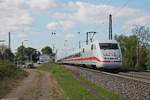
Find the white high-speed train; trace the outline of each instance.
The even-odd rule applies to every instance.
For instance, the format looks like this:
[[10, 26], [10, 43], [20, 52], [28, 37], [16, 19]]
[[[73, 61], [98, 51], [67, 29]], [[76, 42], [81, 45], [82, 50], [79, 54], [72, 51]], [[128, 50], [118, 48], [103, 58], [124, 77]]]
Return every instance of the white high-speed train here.
[[121, 67], [122, 63], [122, 55], [120, 47], [117, 41], [113, 40], [109, 40], [105, 41], [95, 42], [89, 44], [82, 48], [77, 51], [76, 51], [70, 55], [67, 56], [63, 58], [58, 60], [58, 63], [72, 64], [79, 65], [83, 65], [95, 67], [99, 68], [103, 68], [114, 69]]

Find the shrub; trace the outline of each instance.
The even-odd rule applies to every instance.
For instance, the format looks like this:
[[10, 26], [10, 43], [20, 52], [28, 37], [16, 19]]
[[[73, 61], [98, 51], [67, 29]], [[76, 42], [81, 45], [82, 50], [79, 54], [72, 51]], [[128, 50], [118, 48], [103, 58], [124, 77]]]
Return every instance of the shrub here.
[[16, 67], [15, 65], [8, 61], [0, 61], [0, 80], [8, 79], [12, 78], [16, 79], [14, 78], [18, 78], [26, 75], [25, 71], [21, 70], [21, 69]]

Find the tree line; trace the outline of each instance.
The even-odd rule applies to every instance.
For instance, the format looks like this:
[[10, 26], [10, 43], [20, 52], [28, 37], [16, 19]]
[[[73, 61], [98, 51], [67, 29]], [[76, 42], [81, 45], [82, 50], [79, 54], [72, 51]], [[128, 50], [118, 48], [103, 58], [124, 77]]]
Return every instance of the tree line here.
[[137, 26], [139, 25], [135, 26], [132, 30], [132, 32], [133, 34], [129, 36], [121, 35], [116, 35], [115, 38], [120, 44], [122, 53], [123, 61], [123, 67], [126, 68], [139, 70], [143, 70], [150, 69], [150, 31], [149, 27], [143, 26]]
[[21, 61], [28, 61], [37, 62], [39, 60], [39, 56], [42, 54], [50, 55], [53, 54], [52, 49], [51, 47], [47, 46], [43, 47], [41, 50], [41, 52], [37, 50], [34, 48], [30, 47], [26, 47], [21, 45], [21, 46], [18, 47], [16, 53], [12, 53], [12, 51], [10, 49], [6, 48], [5, 48], [3, 52], [0, 52], [0, 60], [7, 60], [12, 62]]

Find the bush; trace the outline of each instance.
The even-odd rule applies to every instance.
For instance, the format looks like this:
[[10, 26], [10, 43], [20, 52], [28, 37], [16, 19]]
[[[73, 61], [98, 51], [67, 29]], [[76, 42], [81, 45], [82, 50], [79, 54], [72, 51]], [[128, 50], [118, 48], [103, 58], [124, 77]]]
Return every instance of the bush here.
[[8, 79], [12, 78], [15, 79], [26, 75], [25, 71], [24, 71], [19, 68], [18, 68], [13, 64], [8, 61], [0, 61], [0, 80]]

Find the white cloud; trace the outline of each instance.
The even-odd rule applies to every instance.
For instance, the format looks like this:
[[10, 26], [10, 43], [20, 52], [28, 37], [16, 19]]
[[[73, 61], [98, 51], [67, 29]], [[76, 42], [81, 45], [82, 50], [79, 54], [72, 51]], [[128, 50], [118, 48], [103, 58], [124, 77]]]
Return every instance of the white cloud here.
[[55, 22], [51, 22], [47, 24], [47, 28], [50, 30], [55, 30], [60, 28], [61, 26], [59, 23]]
[[69, 20], [63, 20], [65, 21], [61, 21], [61, 24], [64, 30], [65, 28], [66, 30], [69, 29], [73, 28], [75, 25], [75, 23], [73, 21]]
[[63, 12], [59, 13], [61, 12], [57, 12], [49, 15], [53, 15], [51, 17], [56, 19], [65, 20], [67, 17], [68, 19], [68, 14]]
[[48, 23], [46, 27], [48, 28], [46, 29], [53, 30], [60, 30], [58, 29], [62, 30], [60, 29], [67, 30], [68, 30], [74, 27], [75, 25], [76, 24], [72, 21], [68, 20], [63, 20], [65, 21], [53, 22]]
[[48, 10], [50, 8], [54, 8], [59, 6], [59, 4], [52, 0], [29, 0], [28, 3], [31, 8], [39, 10]]
[[27, 37], [27, 34], [18, 34], [17, 37], [19, 38], [23, 38], [23, 39]]
[[20, 0], [1, 0], [0, 5], [0, 24], [1, 22], [0, 27], [0, 34], [5, 34], [3, 33], [7, 34], [9, 31], [13, 33], [21, 33], [22, 31], [26, 31], [25, 32], [30, 30], [30, 27], [32, 23], [32, 18], [28, 12], [28, 10], [26, 10], [23, 6], [23, 2]]
[[92, 4], [81, 2], [74, 2], [76, 3], [72, 3], [72, 9], [76, 9], [76, 11], [70, 15], [70, 19], [72, 19], [85, 23], [89, 22], [92, 23], [99, 23], [106, 22], [108, 19], [108, 15], [111, 14], [112, 14], [114, 18], [119, 19], [124, 19], [125, 21], [132, 18], [143, 16], [145, 15], [141, 10], [130, 8], [125, 8], [120, 11], [120, 7], [117, 7], [109, 5], [100, 5]]
[[130, 30], [136, 25], [146, 26], [150, 27], [150, 15], [148, 16], [143, 16], [130, 20], [126, 22], [125, 23], [124, 29], [129, 30]]
[[[70, 12], [56, 12], [53, 16], [53, 18], [55, 18], [59, 20], [64, 21], [66, 20], [71, 22], [74, 23], [79, 23], [84, 25], [85, 24], [100, 24], [108, 22], [108, 15], [111, 14], [113, 15], [114, 22], [118, 22], [123, 24], [126, 25], [128, 24], [125, 24], [129, 21], [134, 23], [135, 24], [139, 22], [139, 20], [142, 20], [142, 24], [144, 19], [141, 19], [146, 17], [147, 20], [147, 14], [146, 14], [142, 11], [138, 9], [130, 8], [126, 7], [122, 9], [119, 8], [121, 7], [118, 7], [110, 5], [92, 4], [78, 1], [76, 2], [70, 2], [67, 4], [66, 5], [68, 8]], [[146, 24], [150, 23], [149, 22], [145, 23]], [[66, 10], [65, 8], [64, 10]]]
[[73, 6], [69, 6], [73, 8], [71, 9], [76, 9], [76, 11], [70, 15], [70, 19], [71, 19], [84, 23], [95, 23], [103, 21], [103, 19], [106, 19], [105, 15], [105, 11], [104, 10], [105, 6], [91, 4], [87, 3], [79, 2], [75, 2], [75, 3], [71, 5]]

